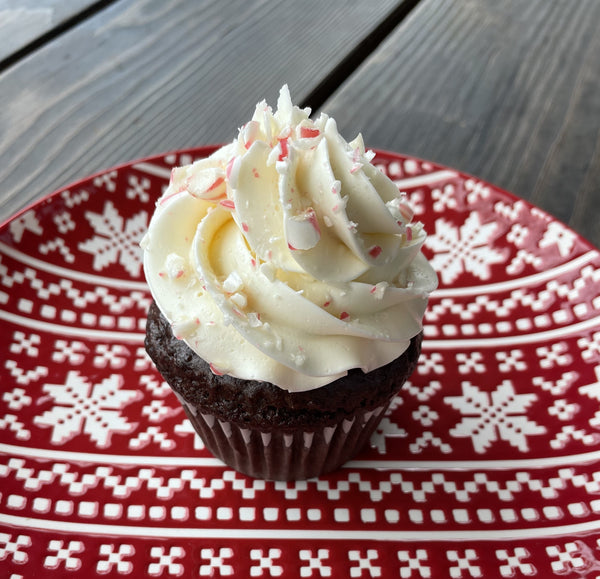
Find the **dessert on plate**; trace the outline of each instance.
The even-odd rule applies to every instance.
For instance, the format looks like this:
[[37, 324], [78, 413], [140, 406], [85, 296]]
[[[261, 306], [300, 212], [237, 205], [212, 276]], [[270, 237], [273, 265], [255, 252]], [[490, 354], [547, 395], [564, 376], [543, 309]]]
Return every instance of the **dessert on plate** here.
[[258, 104], [252, 119], [241, 128], [236, 138], [204, 159], [173, 170], [169, 186], [158, 202], [143, 244], [145, 273], [154, 301], [148, 315], [146, 347], [158, 370], [171, 386], [208, 449], [227, 464], [250, 476], [279, 480], [309, 478], [334, 470], [355, 455], [369, 438], [389, 404], [417, 363], [422, 335], [422, 319], [430, 292], [437, 286], [437, 277], [420, 250], [426, 235], [397, 186], [372, 163], [373, 153], [365, 149], [361, 136], [348, 143], [338, 132], [335, 120], [323, 114], [313, 121], [308, 110], [293, 105], [286, 85], [281, 89], [275, 112], [264, 101]]

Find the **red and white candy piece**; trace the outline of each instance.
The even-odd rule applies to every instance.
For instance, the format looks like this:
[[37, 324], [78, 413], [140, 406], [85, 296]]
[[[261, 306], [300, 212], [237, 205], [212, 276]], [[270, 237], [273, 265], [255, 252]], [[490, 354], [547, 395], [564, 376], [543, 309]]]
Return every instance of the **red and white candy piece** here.
[[171, 325], [173, 334], [178, 340], [184, 339], [192, 334], [200, 325], [200, 321], [197, 317], [195, 318], [191, 318], [187, 320], [176, 322]]
[[398, 221], [405, 224], [410, 223], [414, 216], [414, 212], [410, 206], [404, 201], [402, 197], [397, 197], [386, 203], [386, 206], [394, 218]]
[[370, 247], [368, 251], [369, 255], [374, 259], [376, 259], [382, 252], [382, 247], [378, 245], [373, 245], [375, 246]]
[[212, 373], [217, 376], [223, 376], [226, 372], [227, 371], [223, 370], [220, 369], [212, 363], [209, 363], [209, 366]]
[[233, 200], [231, 199], [224, 199], [219, 201], [219, 205], [226, 209], [231, 210], [235, 210], [235, 204]]
[[168, 277], [172, 280], [179, 279], [183, 278], [186, 274], [186, 263], [184, 258], [174, 253], [170, 253], [165, 260], [165, 269]]
[[279, 146], [281, 150], [280, 155], [279, 153], [278, 161], [282, 161], [288, 157], [289, 153], [288, 139], [286, 138], [280, 138], [279, 141]]
[[252, 120], [247, 123], [242, 127], [241, 132], [242, 139], [245, 147], [247, 150], [255, 142], [260, 133], [260, 124], [256, 121]]
[[319, 136], [320, 132], [318, 128], [314, 128], [309, 126], [301, 126], [300, 129], [299, 134], [300, 132], [300, 138], [315, 138]]
[[206, 200], [216, 200], [226, 196], [225, 171], [219, 168], [208, 168], [198, 171], [189, 176], [186, 182], [187, 191], [194, 197]]
[[383, 281], [376, 284], [371, 288], [370, 292], [375, 298], [376, 299], [381, 300], [383, 297], [387, 288], [390, 286], [387, 282]]
[[355, 147], [349, 155], [353, 162], [353, 163], [350, 169], [350, 173], [353, 174], [362, 169], [363, 165], [363, 161], [364, 161], [361, 149], [359, 147]]
[[319, 242], [321, 235], [320, 228], [315, 211], [310, 207], [302, 213], [287, 218], [285, 224], [287, 242], [291, 250], [307, 250], [312, 248]]
[[237, 184], [239, 179], [239, 175], [241, 163], [241, 156], [234, 156], [228, 161], [226, 168], [226, 177], [230, 185], [233, 189], [237, 188]]

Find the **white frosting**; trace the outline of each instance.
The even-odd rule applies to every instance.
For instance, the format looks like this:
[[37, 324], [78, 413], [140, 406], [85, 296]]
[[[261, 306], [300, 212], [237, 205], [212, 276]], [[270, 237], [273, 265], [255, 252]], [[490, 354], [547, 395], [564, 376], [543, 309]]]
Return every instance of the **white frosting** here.
[[173, 170], [170, 185], [158, 202], [144, 245], [144, 268], [152, 295], [176, 333], [216, 371], [245, 379], [268, 381], [292, 392], [316, 388], [342, 377], [353, 367], [368, 372], [392, 361], [404, 352], [412, 338], [420, 332], [428, 295], [437, 285], [437, 276], [420, 251], [426, 235], [420, 223], [411, 223], [413, 213], [392, 181], [371, 164], [372, 154], [365, 151], [361, 136], [348, 144], [339, 134], [334, 120], [323, 114], [315, 122], [309, 118], [310, 111], [293, 106], [286, 86], [282, 87], [276, 113], [263, 102], [258, 104], [252, 120], [239, 130], [239, 137], [207, 158]]

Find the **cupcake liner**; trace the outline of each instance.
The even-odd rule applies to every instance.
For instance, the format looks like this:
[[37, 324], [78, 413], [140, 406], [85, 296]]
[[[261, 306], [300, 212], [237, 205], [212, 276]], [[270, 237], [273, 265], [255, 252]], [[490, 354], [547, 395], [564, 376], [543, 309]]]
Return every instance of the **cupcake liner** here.
[[252, 477], [270, 480], [298, 480], [312, 478], [333, 471], [356, 455], [371, 436], [388, 407], [390, 400], [374, 409], [357, 411], [355, 415], [336, 424], [312, 428], [276, 429], [267, 431], [225, 420], [202, 411], [177, 394], [188, 417], [207, 448], [213, 455], [236, 470]]

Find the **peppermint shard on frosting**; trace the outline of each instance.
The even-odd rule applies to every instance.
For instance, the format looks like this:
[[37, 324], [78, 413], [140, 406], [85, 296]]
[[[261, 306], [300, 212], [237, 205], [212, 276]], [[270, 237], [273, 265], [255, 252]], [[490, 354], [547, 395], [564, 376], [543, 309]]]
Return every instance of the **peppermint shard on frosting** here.
[[342, 377], [353, 367], [367, 372], [390, 362], [403, 353], [412, 338], [420, 332], [428, 295], [437, 285], [437, 276], [420, 251], [426, 235], [421, 224], [413, 222], [413, 212], [394, 183], [372, 164], [373, 153], [365, 150], [361, 135], [349, 143], [339, 134], [334, 120], [323, 113], [313, 121], [308, 110], [293, 105], [286, 85], [281, 89], [275, 113], [264, 101], [258, 104], [251, 120], [240, 129], [235, 139], [206, 158], [174, 170], [167, 190], [157, 204], [144, 245], [144, 267], [151, 292], [161, 310], [188, 345], [214, 368], [238, 378], [268, 381], [292, 392], [316, 388]]

